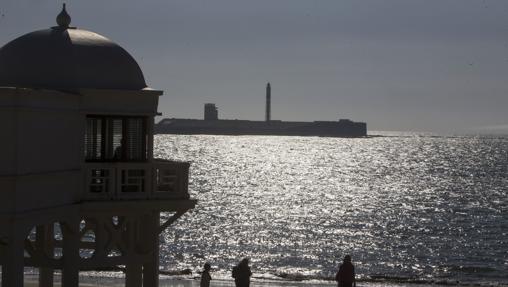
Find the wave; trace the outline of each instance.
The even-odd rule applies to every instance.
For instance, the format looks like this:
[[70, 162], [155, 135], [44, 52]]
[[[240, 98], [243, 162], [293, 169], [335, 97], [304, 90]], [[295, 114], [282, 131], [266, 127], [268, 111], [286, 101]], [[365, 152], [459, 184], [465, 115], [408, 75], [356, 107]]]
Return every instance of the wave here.
[[[452, 285], [467, 286], [471, 285], [471, 282], [462, 282], [455, 280], [449, 280], [424, 279], [420, 278], [389, 275], [388, 275], [370, 275], [363, 278], [356, 279], [357, 282], [362, 282], [377, 283], [381, 282], [386, 283], [398, 283], [411, 284], [434, 285]], [[305, 275], [297, 273], [293, 274], [287, 273], [280, 273], [275, 275], [283, 280], [303, 282], [304, 281], [335, 281], [334, 277], [327, 276], [311, 275]], [[498, 285], [498, 282], [482, 282], [485, 284], [474, 284], [480, 286], [489, 286]]]

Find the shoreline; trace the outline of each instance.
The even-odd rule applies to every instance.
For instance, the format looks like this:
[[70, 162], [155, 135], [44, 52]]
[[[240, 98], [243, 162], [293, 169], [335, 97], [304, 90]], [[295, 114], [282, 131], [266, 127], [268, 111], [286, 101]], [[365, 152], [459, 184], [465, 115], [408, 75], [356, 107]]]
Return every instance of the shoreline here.
[[[508, 287], [508, 283], [476, 282], [428, 281], [429, 282], [415, 280], [406, 282], [382, 280], [360, 280], [357, 281], [357, 287], [424, 287], [447, 286], [485, 286]], [[259, 278], [253, 278], [250, 285], [254, 287], [265, 287], [269, 286], [280, 287], [328, 287], [337, 286], [336, 282], [330, 281], [308, 280], [297, 281], [283, 280], [275, 280]], [[125, 277], [121, 276], [80, 275], [80, 287], [116, 287], [125, 286]], [[161, 276], [159, 279], [159, 287], [199, 287], [200, 283], [199, 278], [182, 277], [172, 276]], [[235, 286], [234, 281], [221, 278], [212, 280], [210, 286], [215, 287]], [[37, 274], [25, 274], [25, 286], [32, 287], [38, 287]], [[55, 286], [61, 286], [61, 275], [55, 274]]]

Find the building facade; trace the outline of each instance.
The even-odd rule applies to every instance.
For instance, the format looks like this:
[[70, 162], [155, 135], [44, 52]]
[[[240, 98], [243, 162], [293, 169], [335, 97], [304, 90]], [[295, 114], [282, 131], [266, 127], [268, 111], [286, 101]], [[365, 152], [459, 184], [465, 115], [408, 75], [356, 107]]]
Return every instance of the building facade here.
[[2, 287], [21, 287], [24, 283], [24, 267], [39, 267], [39, 286], [52, 287], [54, 270], [61, 270], [63, 287], [79, 286], [79, 271], [107, 269], [125, 265], [126, 286], [158, 286], [159, 247], [158, 234], [197, 203], [189, 197], [187, 185], [189, 164], [153, 158], [153, 128], [159, 97], [164, 92], [148, 88], [138, 64], [121, 46], [98, 34], [70, 26], [71, 19], [64, 6], [55, 27], [26, 34], [4, 45], [0, 50], [0, 128], [3, 134], [0, 144], [0, 262], [2, 269]]

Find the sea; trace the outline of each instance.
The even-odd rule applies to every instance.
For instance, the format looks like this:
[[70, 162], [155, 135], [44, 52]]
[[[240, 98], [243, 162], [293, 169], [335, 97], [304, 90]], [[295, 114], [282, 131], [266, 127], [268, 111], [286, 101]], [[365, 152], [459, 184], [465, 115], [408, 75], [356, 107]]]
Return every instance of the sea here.
[[[155, 136], [155, 157], [171, 160], [190, 162], [189, 189], [191, 197], [198, 200], [197, 206], [163, 232], [160, 239], [160, 265], [165, 274], [182, 273], [191, 278], [198, 276], [205, 262], [211, 263], [213, 279], [231, 280], [231, 268], [245, 257], [249, 258], [255, 282], [332, 282], [338, 266], [346, 254], [351, 255], [359, 283], [468, 285], [491, 286], [508, 285], [508, 136], [448, 136], [420, 133], [370, 132], [370, 136], [363, 138], [268, 136], [160, 135]], [[162, 220], [167, 219], [171, 214], [162, 214]]]

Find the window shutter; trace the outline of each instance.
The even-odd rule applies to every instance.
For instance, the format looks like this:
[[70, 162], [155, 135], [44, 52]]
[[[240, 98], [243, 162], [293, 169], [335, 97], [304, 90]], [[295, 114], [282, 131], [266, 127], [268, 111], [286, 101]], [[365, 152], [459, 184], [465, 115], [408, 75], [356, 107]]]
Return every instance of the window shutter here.
[[85, 143], [85, 156], [86, 160], [96, 160], [101, 159], [103, 153], [102, 151], [102, 147], [103, 135], [102, 137], [103, 128], [102, 123], [103, 123], [102, 119], [98, 118], [87, 118], [86, 124]]
[[106, 144], [108, 152], [106, 158], [110, 160], [121, 160], [124, 156], [124, 147], [122, 147], [126, 144], [122, 142], [123, 134], [123, 122], [121, 118], [107, 118], [108, 125], [108, 129], [107, 136], [109, 139]]
[[142, 118], [126, 118], [127, 126], [126, 132], [127, 146], [127, 159], [132, 160], [143, 160], [146, 158], [144, 154], [145, 138], [147, 137], [145, 136], [144, 119]]

